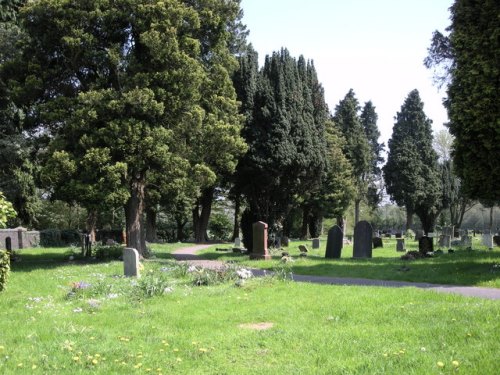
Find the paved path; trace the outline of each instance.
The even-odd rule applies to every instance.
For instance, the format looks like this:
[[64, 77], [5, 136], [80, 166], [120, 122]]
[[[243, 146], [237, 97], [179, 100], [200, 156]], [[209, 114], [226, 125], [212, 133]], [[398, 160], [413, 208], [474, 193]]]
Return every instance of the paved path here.
[[[500, 289], [479, 287], [447, 285], [399, 281], [377, 280], [373, 279], [353, 278], [328, 277], [320, 276], [298, 275], [294, 274], [293, 280], [299, 282], [306, 282], [335, 285], [353, 285], [370, 286], [393, 287], [413, 287], [432, 290], [437, 292], [459, 294], [466, 296], [470, 296], [496, 300], [500, 300]], [[206, 268], [216, 269], [225, 267], [224, 263], [220, 261], [201, 259], [196, 253], [201, 250], [214, 245], [195, 245], [195, 246], [178, 249], [172, 254], [175, 259]], [[255, 276], [260, 276], [264, 275], [264, 271], [259, 269], [250, 269]]]

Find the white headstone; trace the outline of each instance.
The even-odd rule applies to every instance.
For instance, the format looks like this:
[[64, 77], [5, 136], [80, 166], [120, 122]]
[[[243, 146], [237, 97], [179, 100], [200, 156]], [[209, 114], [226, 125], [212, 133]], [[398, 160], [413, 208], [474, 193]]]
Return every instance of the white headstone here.
[[136, 249], [132, 248], [125, 248], [123, 251], [124, 273], [125, 276], [130, 277], [140, 277], [139, 268], [139, 254]]
[[493, 236], [490, 234], [483, 234], [482, 239], [482, 244], [488, 248], [488, 249], [492, 249], [494, 247], [493, 240]]
[[235, 238], [234, 247], [236, 248], [240, 248], [241, 246], [241, 239], [238, 237]]

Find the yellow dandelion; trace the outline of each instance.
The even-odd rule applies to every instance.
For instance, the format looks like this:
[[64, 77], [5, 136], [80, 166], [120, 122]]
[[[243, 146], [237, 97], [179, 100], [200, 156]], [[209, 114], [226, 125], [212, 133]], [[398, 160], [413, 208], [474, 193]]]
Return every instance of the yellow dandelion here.
[[199, 351], [203, 353], [209, 352], [208, 351], [208, 349], [204, 348], [199, 348]]
[[133, 368], [137, 369], [141, 367], [142, 365], [142, 363], [139, 363], [133, 366], [135, 367]]
[[180, 350], [178, 348], [174, 348], [173, 350], [174, 352], [178, 352]]
[[121, 363], [122, 365], [126, 365], [127, 363], [123, 361]]
[[161, 368], [157, 368], [156, 370], [157, 372], [161, 372], [163, 370]]
[[137, 358], [143, 358], [143, 356], [144, 355], [141, 354], [137, 355]]
[[388, 357], [388, 353], [384, 353], [383, 355], [384, 357]]
[[120, 361], [117, 359], [114, 360], [115, 364], [116, 363]]
[[454, 367], [458, 367], [459, 366], [459, 362], [456, 360], [454, 360], [453, 359], [452, 364]]
[[166, 351], [163, 349], [158, 350], [161, 352], [162, 352]]
[[0, 350], [4, 350], [6, 348], [2, 345], [0, 345]]
[[92, 364], [96, 365], [97, 363], [98, 365], [98, 360], [97, 359], [93, 359], [92, 362]]
[[405, 354], [405, 351], [404, 350], [400, 350], [399, 353], [401, 354]]
[[94, 359], [93, 358], [93, 356], [89, 355], [87, 355], [87, 359], [90, 360]]
[[199, 343], [195, 341], [194, 342], [193, 340], [192, 345], [196, 345]]
[[183, 360], [179, 357], [177, 357], [176, 360], [177, 362], [181, 362]]
[[32, 365], [32, 370], [35, 370], [37, 367], [37, 365], [35, 364]]
[[443, 368], [444, 367], [444, 363], [440, 361], [438, 361], [437, 364], [438, 367]]
[[95, 354], [94, 357], [99, 358], [100, 356], [100, 354]]
[[23, 363], [18, 363], [17, 366], [18, 367], [20, 368], [24, 366]]
[[82, 351], [80, 351], [76, 354], [81, 355], [83, 354]]
[[153, 370], [150, 368], [146, 368], [146, 370], [144, 371], [149, 372]]
[[95, 340], [95, 337], [92, 336], [88, 339], [92, 340]]
[[78, 356], [74, 356], [73, 359], [75, 361], [79, 361], [80, 359], [80, 357]]

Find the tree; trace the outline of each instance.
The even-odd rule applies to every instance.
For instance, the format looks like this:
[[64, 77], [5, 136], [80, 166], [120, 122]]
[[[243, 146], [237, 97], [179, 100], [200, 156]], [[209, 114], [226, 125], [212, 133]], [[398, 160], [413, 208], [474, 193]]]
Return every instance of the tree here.
[[12, 203], [11, 203], [5, 198], [4, 194], [0, 191], [0, 228], [5, 228], [8, 220], [15, 217], [16, 216], [16, 212], [13, 207]]
[[385, 161], [382, 155], [385, 147], [384, 143], [379, 143], [378, 141], [380, 134], [377, 124], [378, 116], [372, 102], [368, 100], [363, 107], [360, 117], [366, 136], [371, 147], [371, 172], [366, 175], [368, 183], [366, 198], [368, 205], [373, 209], [377, 208], [382, 198], [380, 185], [381, 187], [382, 172], [379, 165]]
[[428, 57], [425, 61], [426, 66], [440, 69], [445, 79], [441, 81], [448, 84], [446, 106], [450, 120], [449, 125], [450, 132], [455, 138], [453, 146], [453, 167], [462, 184], [465, 194], [472, 199], [481, 199], [498, 203], [500, 199], [500, 167], [495, 156], [500, 154], [500, 134], [498, 130], [498, 119], [500, 115], [498, 88], [500, 69], [498, 63], [500, 59], [500, 39], [498, 35], [500, 28], [500, 6], [498, 1], [490, 0], [479, 2], [468, 0], [455, 0], [451, 10], [451, 24], [447, 29], [450, 35], [446, 36], [437, 31], [434, 34]]
[[[203, 58], [210, 55], [216, 60], [224, 53], [214, 49], [212, 56], [206, 49], [214, 45], [204, 43], [198, 31], [204, 27], [203, 22], [215, 22], [192, 7], [176, 0], [158, 2], [123, 0], [111, 2], [96, 0], [85, 2], [64, 2], [44, 0], [28, 4], [23, 13], [23, 19], [30, 41], [19, 64], [18, 85], [34, 103], [29, 120], [34, 122], [52, 137], [49, 158], [60, 157], [75, 168], [74, 180], [84, 183], [85, 191], [95, 189], [108, 178], [123, 189], [114, 190], [125, 207], [128, 246], [136, 248], [142, 255], [146, 253], [142, 218], [149, 175], [154, 171], [169, 179], [172, 175], [172, 170], [187, 165], [196, 173], [214, 176], [211, 164], [192, 157], [200, 153], [192, 148], [201, 143], [208, 149], [210, 140], [228, 140], [240, 131], [232, 109], [225, 113], [226, 106], [233, 106], [224, 63], [209, 65]], [[95, 173], [89, 180], [81, 181], [82, 171], [93, 167]], [[230, 163], [234, 156], [226, 155], [224, 149], [220, 151], [220, 163]], [[219, 33], [208, 36], [223, 40], [226, 32], [224, 28]], [[222, 43], [215, 48], [224, 48]], [[94, 201], [101, 200], [98, 194]]]
[[[354, 200], [355, 204], [355, 223], [359, 222], [359, 210], [361, 201], [366, 198], [369, 185], [369, 176], [372, 170], [373, 162], [372, 148], [367, 137], [358, 113], [360, 109], [358, 101], [352, 88], [335, 108], [334, 122], [340, 129], [346, 141], [344, 145], [344, 153], [352, 166], [353, 177], [355, 181], [356, 193]], [[373, 137], [373, 128], [367, 130]]]
[[392, 135], [389, 141], [389, 152], [387, 162], [383, 169], [387, 192], [398, 205], [405, 206], [407, 214], [406, 229], [410, 228], [412, 224], [412, 217], [415, 212], [420, 219], [425, 232], [432, 231], [437, 216], [442, 208], [442, 193], [441, 176], [437, 161], [437, 155], [432, 146], [432, 137], [431, 120], [425, 115], [422, 102], [416, 89], [409, 93], [396, 117]]

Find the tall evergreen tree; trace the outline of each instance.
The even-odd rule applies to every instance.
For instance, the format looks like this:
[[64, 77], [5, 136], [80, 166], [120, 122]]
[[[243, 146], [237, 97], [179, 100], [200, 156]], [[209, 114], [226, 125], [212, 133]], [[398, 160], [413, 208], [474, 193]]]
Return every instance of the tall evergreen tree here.
[[453, 146], [453, 167], [462, 182], [462, 187], [469, 198], [482, 199], [493, 202], [500, 202], [500, 168], [497, 161], [500, 150], [500, 137], [498, 120], [500, 116], [499, 95], [500, 68], [498, 63], [500, 59], [500, 40], [499, 36], [500, 24], [500, 2], [493, 0], [479, 2], [472, 0], [456, 0], [451, 8], [451, 24], [448, 29], [449, 36], [444, 35], [437, 30], [434, 34], [428, 56], [424, 62], [427, 67], [436, 67], [441, 76], [440, 82], [448, 84], [448, 97], [445, 101], [450, 121], [449, 126], [450, 132], [455, 138]]
[[356, 193], [354, 200], [355, 204], [355, 223], [359, 222], [360, 210], [360, 204], [363, 199], [366, 199], [369, 185], [369, 177], [372, 170], [373, 162], [372, 147], [367, 137], [359, 115], [360, 106], [353, 90], [351, 89], [336, 107], [333, 119], [335, 123], [340, 129], [345, 139], [344, 152], [347, 158], [352, 165], [353, 177], [355, 181]]
[[412, 225], [412, 217], [415, 212], [420, 219], [425, 232], [432, 231], [437, 216], [442, 208], [442, 196], [441, 173], [438, 167], [437, 155], [432, 146], [432, 137], [431, 120], [425, 115], [422, 102], [416, 89], [409, 93], [396, 117], [392, 135], [389, 141], [389, 152], [387, 162], [383, 169], [387, 192], [397, 204], [406, 208], [407, 214], [406, 226], [408, 230]]

